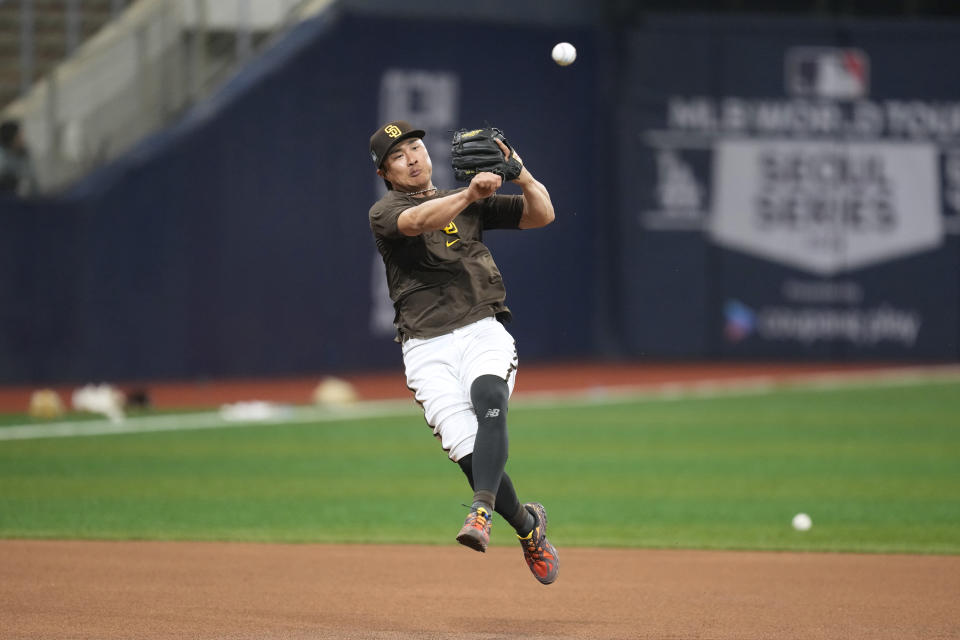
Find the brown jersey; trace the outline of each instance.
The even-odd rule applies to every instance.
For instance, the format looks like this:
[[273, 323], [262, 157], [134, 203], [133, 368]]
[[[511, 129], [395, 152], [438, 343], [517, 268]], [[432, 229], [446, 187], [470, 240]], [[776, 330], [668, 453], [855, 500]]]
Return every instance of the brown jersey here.
[[464, 189], [438, 191], [434, 197], [420, 199], [390, 190], [369, 211], [370, 224], [379, 251], [385, 263], [389, 292], [396, 311], [395, 322], [399, 337], [429, 338], [438, 336], [486, 317], [509, 319], [509, 311], [505, 304], [506, 293], [502, 278], [489, 250], [482, 242], [483, 231], [489, 229], [517, 229], [523, 210], [523, 197], [516, 195], [494, 195], [469, 205], [444, 229], [413, 236], [405, 236], [398, 230], [397, 221], [402, 212], [429, 199], [446, 196]]

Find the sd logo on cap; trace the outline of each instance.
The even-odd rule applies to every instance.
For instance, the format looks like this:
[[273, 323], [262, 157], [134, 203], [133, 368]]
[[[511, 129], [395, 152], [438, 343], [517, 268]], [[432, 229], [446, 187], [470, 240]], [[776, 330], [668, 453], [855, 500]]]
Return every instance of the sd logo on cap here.
[[370, 149], [371, 157], [376, 167], [380, 169], [384, 159], [395, 145], [401, 141], [410, 138], [425, 138], [425, 131], [413, 128], [407, 121], [398, 120], [387, 123], [373, 134], [370, 139]]

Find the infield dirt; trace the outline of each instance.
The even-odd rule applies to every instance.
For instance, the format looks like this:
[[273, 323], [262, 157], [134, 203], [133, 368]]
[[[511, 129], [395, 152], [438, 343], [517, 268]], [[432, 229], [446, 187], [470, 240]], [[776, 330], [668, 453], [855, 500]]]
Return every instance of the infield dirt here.
[[493, 547], [484, 555], [460, 547], [220, 544], [216, 543], [0, 541], [3, 571], [0, 606], [4, 638], [138, 639], [179, 638], [291, 639], [494, 638], [634, 639], [640, 638], [924, 640], [960, 637], [957, 597], [960, 592], [960, 557], [675, 551], [665, 550], [561, 549], [561, 575], [554, 585], [543, 587], [528, 573], [519, 548]]

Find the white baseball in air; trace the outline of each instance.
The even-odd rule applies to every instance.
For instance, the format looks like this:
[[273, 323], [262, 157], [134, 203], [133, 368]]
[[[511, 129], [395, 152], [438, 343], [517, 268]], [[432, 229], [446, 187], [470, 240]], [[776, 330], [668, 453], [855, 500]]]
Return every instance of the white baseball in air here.
[[553, 47], [551, 55], [554, 61], [561, 66], [568, 66], [574, 62], [577, 54], [576, 49], [570, 42], [559, 42]]
[[793, 517], [792, 524], [793, 528], [798, 531], [808, 531], [812, 526], [812, 521], [809, 515], [805, 513], [798, 513]]

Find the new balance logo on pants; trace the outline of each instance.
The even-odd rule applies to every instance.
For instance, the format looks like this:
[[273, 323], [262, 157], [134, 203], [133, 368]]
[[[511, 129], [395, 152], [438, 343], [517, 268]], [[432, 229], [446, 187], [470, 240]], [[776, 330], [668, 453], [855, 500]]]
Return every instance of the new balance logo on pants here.
[[495, 418], [499, 416], [500, 414], [500, 409], [498, 408], [487, 409], [485, 416], [483, 417], [488, 418]]

